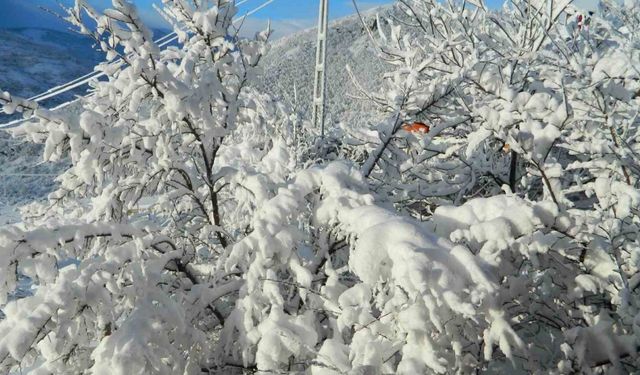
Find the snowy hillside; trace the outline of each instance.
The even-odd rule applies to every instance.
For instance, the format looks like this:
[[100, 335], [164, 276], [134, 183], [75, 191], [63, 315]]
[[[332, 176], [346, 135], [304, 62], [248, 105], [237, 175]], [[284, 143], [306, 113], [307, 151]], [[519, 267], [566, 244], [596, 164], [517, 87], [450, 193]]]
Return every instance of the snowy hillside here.
[[[353, 122], [352, 126], [378, 120], [375, 109], [370, 102], [354, 98], [360, 96], [345, 67], [350, 66], [359, 83], [367, 90], [379, 89], [379, 78], [386, 68], [377, 58], [368, 34], [357, 16], [350, 16], [330, 24], [327, 54], [327, 124], [339, 121]], [[294, 108], [301, 113], [304, 119], [310, 120], [316, 50], [316, 29], [314, 28], [276, 40], [265, 57], [263, 67], [264, 71], [259, 88]], [[384, 17], [393, 11], [391, 7], [380, 7], [369, 11], [364, 14], [367, 23], [373, 30], [376, 11]]]
[[[30, 97], [41, 92], [74, 79], [91, 71], [95, 65], [103, 60], [103, 54], [94, 49], [90, 39], [73, 33], [48, 29], [0, 29], [0, 84], [0, 89], [22, 97]], [[48, 107], [71, 100], [74, 94], [81, 94], [82, 90], [66, 93], [43, 104]]]
[[[89, 39], [69, 32], [46, 29], [21, 28], [19, 29], [0, 29], [0, 90], [9, 92], [22, 97], [30, 97], [76, 78], [93, 70], [93, 66], [102, 61], [103, 54], [93, 49]], [[16, 216], [14, 206], [31, 200], [45, 197], [55, 186], [52, 176], [45, 176], [58, 170], [58, 165], [42, 162], [41, 158], [42, 146], [27, 143], [11, 138], [4, 130], [0, 135], [0, 207], [1, 223], [15, 220]], [[86, 88], [80, 88], [43, 102], [46, 107], [52, 107], [73, 99], [75, 95], [83, 93]], [[16, 116], [0, 115], [0, 122], [6, 122], [20, 117]]]

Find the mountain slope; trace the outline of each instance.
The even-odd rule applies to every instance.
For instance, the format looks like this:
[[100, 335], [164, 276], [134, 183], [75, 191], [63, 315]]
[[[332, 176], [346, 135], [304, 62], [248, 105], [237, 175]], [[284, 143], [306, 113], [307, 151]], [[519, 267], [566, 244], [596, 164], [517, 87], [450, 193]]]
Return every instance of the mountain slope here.
[[[30, 0], [0, 0], [0, 8], [2, 16], [0, 18], [0, 28], [17, 28], [32, 27], [36, 25], [40, 28], [59, 30], [66, 30], [67, 26], [64, 22], [53, 15], [40, 8], [40, 1]], [[47, 3], [47, 9], [57, 12], [60, 8], [53, 0]]]
[[[92, 48], [92, 43], [89, 38], [73, 33], [47, 29], [23, 28], [19, 29], [0, 29], [0, 87], [3, 91], [7, 91], [22, 97], [29, 97], [92, 71], [94, 66], [103, 60], [103, 53]], [[51, 102], [43, 103], [48, 107], [73, 98], [72, 93], [57, 98]]]
[[[53, 29], [18, 28], [16, 29], [0, 29], [0, 89], [22, 97], [30, 97], [92, 71], [94, 66], [103, 60], [103, 54], [93, 49], [90, 39], [77, 34]], [[61, 164], [43, 163], [41, 159], [42, 147], [11, 138], [7, 132], [0, 131], [0, 224], [13, 221], [17, 218], [14, 207], [32, 200], [44, 198], [55, 187], [54, 174], [61, 169]], [[50, 108], [73, 99], [75, 95], [83, 93], [86, 88], [80, 88], [41, 103], [46, 107]], [[19, 115], [0, 115], [0, 124], [19, 117]], [[7, 0], [0, 0], [2, 5], [6, 10]], [[16, 7], [10, 10], [19, 12]], [[1, 18], [5, 20], [4, 13]]]
[[[326, 122], [328, 126], [337, 122], [347, 122], [351, 126], [362, 126], [369, 122], [376, 122], [381, 119], [371, 102], [353, 98], [362, 95], [358, 92], [345, 67], [350, 66], [359, 83], [369, 92], [376, 90], [379, 86], [380, 79], [386, 68], [377, 57], [368, 33], [357, 16], [350, 16], [332, 23], [329, 28], [327, 46], [327, 95]], [[309, 29], [275, 41], [263, 62], [263, 72], [261, 90], [290, 105], [301, 114], [303, 118], [309, 120], [311, 116], [311, 110], [316, 51], [316, 37], [317, 29]], [[382, 17], [394, 11], [391, 7], [380, 7], [364, 13], [365, 24], [373, 30], [375, 22], [375, 15], [378, 11]]]

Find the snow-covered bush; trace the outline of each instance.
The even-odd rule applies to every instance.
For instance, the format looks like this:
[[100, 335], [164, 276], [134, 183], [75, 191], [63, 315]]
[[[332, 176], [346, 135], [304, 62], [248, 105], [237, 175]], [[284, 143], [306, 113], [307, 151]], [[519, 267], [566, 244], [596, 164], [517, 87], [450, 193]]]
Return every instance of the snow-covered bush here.
[[[509, 1], [499, 12], [489, 10], [482, 2], [446, 3], [424, 0], [402, 0], [397, 6], [406, 16], [389, 19], [376, 37], [381, 56], [393, 69], [384, 77], [386, 88], [373, 98], [389, 115], [389, 120], [377, 126], [378, 134], [367, 149], [369, 158], [362, 168], [375, 188], [401, 209], [427, 220], [439, 234], [470, 248], [489, 267], [501, 287], [494, 297], [524, 344], [519, 353], [507, 355], [510, 365], [498, 357], [476, 357], [481, 368], [502, 371], [512, 364], [521, 371], [590, 372], [602, 365], [636, 370], [638, 362], [620, 359], [635, 355], [640, 337], [635, 337], [638, 317], [637, 266], [640, 192], [637, 188], [639, 143], [637, 114], [640, 101], [640, 59], [636, 2], [604, 1], [588, 27], [578, 24], [576, 15], [582, 13], [567, 1]], [[403, 131], [402, 123], [420, 121], [431, 125], [427, 135]], [[479, 341], [474, 344], [479, 352], [489, 344]], [[460, 208], [448, 207], [467, 202]]]
[[[469, 344], [467, 325], [473, 325], [475, 330], [487, 329], [487, 340], [499, 342], [502, 350], [509, 353], [521, 343], [504, 319], [499, 307], [492, 300], [496, 284], [484, 271], [482, 263], [466, 249], [434, 235], [431, 229], [410, 218], [404, 218], [376, 204], [358, 170], [342, 163], [333, 163], [324, 168], [315, 168], [301, 172], [288, 187], [262, 206], [255, 218], [254, 231], [235, 246], [225, 263], [227, 272], [239, 271], [247, 276], [234, 310], [223, 330], [226, 351], [239, 363], [255, 363], [260, 370], [302, 371], [310, 366], [313, 374], [370, 373], [421, 373], [427, 371], [443, 372], [456, 365], [466, 372], [476, 365], [464, 347]], [[308, 212], [308, 221], [301, 223], [298, 212]]]
[[[594, 16], [590, 31], [578, 30], [569, 1], [511, 1], [499, 12], [488, 11], [483, 3], [470, 3], [441, 5], [436, 1], [408, 0], [399, 2], [398, 9], [406, 14], [404, 19], [393, 18], [380, 23], [377, 41], [381, 57], [393, 70], [382, 78], [386, 86], [379, 94], [372, 97], [389, 116], [389, 121], [378, 125], [379, 137], [371, 137], [370, 157], [362, 171], [375, 179], [394, 201], [406, 207], [419, 200], [418, 208], [429, 210], [428, 202], [439, 204], [442, 200], [460, 203], [469, 197], [496, 194], [504, 183], [514, 190], [527, 190], [532, 199], [547, 193], [560, 205], [564, 199], [557, 165], [574, 159], [560, 142], [565, 136], [583, 134], [573, 130], [584, 122], [570, 120], [593, 116], [591, 103], [602, 103], [600, 111], [613, 111], [629, 120], [638, 83], [635, 77], [638, 57], [634, 48], [637, 38], [633, 23], [620, 17], [611, 20]], [[403, 123], [421, 121], [431, 125], [427, 135], [409, 133], [401, 129]], [[613, 152], [607, 156], [616, 173], [626, 173]], [[633, 14], [633, 10], [623, 10], [615, 1], [607, 8], [611, 19], [617, 8], [622, 15]], [[612, 134], [599, 132], [610, 139]]]
[[[45, 144], [44, 159], [55, 160], [68, 155], [72, 164], [59, 178], [61, 188], [51, 195], [48, 203], [27, 207], [23, 224], [2, 230], [2, 310], [6, 316], [0, 323], [0, 362], [4, 369], [30, 368], [37, 373], [83, 372], [100, 373], [164, 373], [243, 370], [333, 372], [374, 371], [414, 373], [431, 369], [441, 372], [456, 364], [465, 370], [475, 365], [464, 349], [468, 342], [464, 327], [471, 322], [508, 353], [521, 344], [492, 300], [496, 285], [469, 250], [434, 235], [433, 230], [377, 205], [357, 167], [339, 162], [298, 172], [292, 179], [292, 164], [285, 141], [290, 127], [278, 106], [247, 87], [265, 46], [265, 34], [256, 41], [239, 41], [230, 34], [233, 4], [222, 0], [213, 8], [166, 0], [164, 11], [182, 37], [180, 45], [160, 52], [128, 3], [119, 1], [102, 16], [79, 0], [69, 18], [103, 47], [112, 62], [98, 67], [108, 73], [109, 80], [95, 83], [95, 92], [85, 100], [81, 116], [64, 118], [4, 93], [1, 99], [7, 109], [34, 112], [40, 121], [24, 126], [17, 134]], [[95, 30], [82, 25], [86, 14], [98, 24]], [[15, 295], [30, 284], [31, 296]], [[448, 355], [440, 351], [440, 346], [453, 349]]]
[[[198, 370], [209, 361], [214, 329], [224, 321], [221, 300], [241, 287], [239, 275], [216, 273], [216, 260], [230, 250], [230, 244], [245, 235], [255, 206], [284, 182], [292, 167], [286, 145], [288, 126], [279, 106], [248, 88], [265, 49], [269, 31], [259, 34], [255, 40], [239, 40], [232, 22], [237, 10], [233, 1], [196, 2], [164, 1], [163, 14], [180, 36], [180, 44], [161, 51], [129, 2], [114, 0], [113, 8], [99, 14], [85, 1], [78, 0], [68, 12], [68, 19], [106, 52], [108, 61], [98, 67], [109, 79], [94, 83], [94, 93], [82, 101], [84, 109], [80, 116], [57, 115], [5, 93], [0, 98], [6, 109], [34, 113], [40, 121], [22, 126], [18, 135], [43, 144], [45, 161], [68, 157], [71, 165], [58, 179], [60, 186], [45, 203], [26, 208], [23, 227], [5, 229], [2, 235], [2, 259], [0, 263], [0, 301], [5, 317], [0, 323], [0, 363], [3, 368], [34, 366], [43, 372], [146, 373], [171, 373]], [[16, 301], [17, 283], [27, 277], [33, 285], [33, 296]]]
[[[98, 67], [108, 75], [84, 101], [81, 116], [54, 114], [4, 92], [0, 100], [6, 109], [34, 113], [40, 120], [21, 127], [16, 134], [44, 144], [47, 161], [68, 157], [72, 165], [59, 177], [60, 187], [45, 203], [25, 207], [23, 223], [0, 231], [0, 370], [29, 369], [35, 373], [139, 373], [184, 374], [244, 372], [333, 374], [512, 373], [559, 373], [631, 371], [640, 367], [635, 356], [640, 339], [638, 178], [639, 30], [634, 5], [608, 1], [587, 28], [578, 28], [569, 2], [511, 0], [501, 11], [489, 11], [482, 2], [442, 3], [429, 0], [401, 0], [397, 6], [405, 15], [378, 21], [372, 40], [391, 69], [383, 78], [385, 89], [371, 98], [389, 117], [369, 135], [370, 145], [339, 145], [338, 154], [354, 158], [301, 168], [292, 145], [316, 142], [292, 132], [297, 115], [251, 88], [269, 33], [259, 34], [255, 40], [239, 40], [231, 22], [236, 10], [233, 1], [164, 0], [164, 14], [180, 37], [179, 45], [160, 51], [128, 1], [113, 0], [113, 8], [101, 14], [79, 0], [68, 18], [104, 50], [110, 61]], [[431, 126], [427, 134], [402, 131], [403, 123], [423, 121]]]

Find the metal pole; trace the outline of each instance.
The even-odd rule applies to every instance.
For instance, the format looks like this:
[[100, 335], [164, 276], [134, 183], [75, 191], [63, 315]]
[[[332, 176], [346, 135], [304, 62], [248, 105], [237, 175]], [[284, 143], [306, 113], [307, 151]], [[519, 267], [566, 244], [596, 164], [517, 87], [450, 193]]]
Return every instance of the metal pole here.
[[320, 0], [317, 41], [316, 62], [314, 87], [312, 121], [315, 128], [320, 128], [321, 136], [324, 137], [325, 107], [325, 100], [326, 78], [325, 72], [327, 51], [326, 44], [326, 40], [328, 24], [328, 0]]

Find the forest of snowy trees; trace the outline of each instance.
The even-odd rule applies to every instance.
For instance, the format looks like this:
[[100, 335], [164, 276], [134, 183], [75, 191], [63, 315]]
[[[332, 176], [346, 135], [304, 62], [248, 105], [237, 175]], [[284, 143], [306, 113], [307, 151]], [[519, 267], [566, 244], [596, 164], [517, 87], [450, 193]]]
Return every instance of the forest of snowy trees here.
[[[57, 179], [59, 186], [46, 200], [23, 207], [21, 223], [0, 228], [0, 372], [14, 374], [391, 374], [524, 374], [627, 373], [640, 371], [640, 189], [640, 2], [603, 0], [596, 13], [580, 21], [570, 0], [510, 0], [500, 9], [490, 9], [480, 0], [398, 0], [395, 16], [363, 24], [388, 72], [379, 77], [380, 91], [352, 93], [372, 102], [387, 121], [372, 125], [349, 122], [321, 137], [288, 106], [273, 99], [253, 86], [269, 44], [270, 29], [250, 40], [241, 38], [232, 22], [237, 12], [234, 0], [163, 0], [162, 14], [179, 36], [179, 44], [160, 49], [130, 2], [114, 0], [111, 9], [99, 13], [81, 0], [67, 11], [67, 20], [104, 50], [107, 61], [96, 68], [109, 78], [93, 82], [80, 115], [52, 112], [5, 92], [0, 97], [4, 110], [38, 118], [15, 129], [13, 136], [42, 144], [45, 161], [68, 160], [69, 166]], [[416, 133], [403, 125], [417, 122], [429, 125]], [[350, 67], [357, 88], [358, 67]]]

